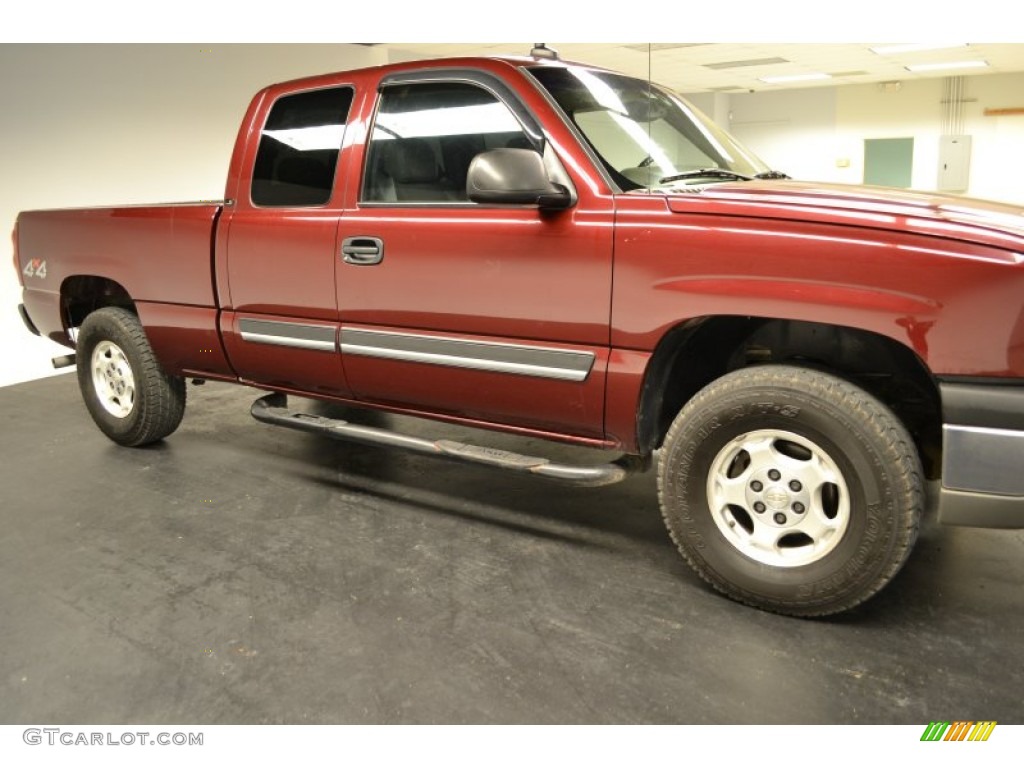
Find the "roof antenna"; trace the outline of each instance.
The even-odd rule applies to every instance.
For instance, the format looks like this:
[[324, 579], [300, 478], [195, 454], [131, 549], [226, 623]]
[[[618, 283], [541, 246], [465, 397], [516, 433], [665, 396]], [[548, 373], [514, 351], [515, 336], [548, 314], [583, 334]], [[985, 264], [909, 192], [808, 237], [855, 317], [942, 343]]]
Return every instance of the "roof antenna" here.
[[544, 43], [535, 43], [534, 46], [530, 52], [530, 57], [545, 59], [558, 60], [559, 58], [558, 52], [554, 49], [549, 47]]

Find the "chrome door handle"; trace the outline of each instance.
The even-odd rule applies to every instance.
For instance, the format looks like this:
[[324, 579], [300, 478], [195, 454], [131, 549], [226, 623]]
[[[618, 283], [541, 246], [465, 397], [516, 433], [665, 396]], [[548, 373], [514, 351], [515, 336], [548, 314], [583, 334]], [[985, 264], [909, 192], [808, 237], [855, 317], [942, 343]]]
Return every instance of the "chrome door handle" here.
[[340, 250], [345, 263], [363, 266], [379, 264], [382, 260], [384, 253], [383, 241], [379, 238], [359, 236], [344, 239]]

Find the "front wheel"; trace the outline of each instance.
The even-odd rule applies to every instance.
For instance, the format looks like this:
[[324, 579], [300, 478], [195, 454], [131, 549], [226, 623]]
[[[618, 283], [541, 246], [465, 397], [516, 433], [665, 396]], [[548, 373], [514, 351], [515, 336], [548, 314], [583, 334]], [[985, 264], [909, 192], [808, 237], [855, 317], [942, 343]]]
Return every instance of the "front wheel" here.
[[81, 325], [77, 343], [78, 383], [88, 411], [99, 428], [114, 442], [127, 446], [140, 446], [155, 442], [172, 433], [179, 425], [183, 416], [186, 396], [184, 378], [166, 375], [159, 365], [138, 319], [133, 313], [121, 308], [107, 307], [91, 313]]
[[916, 538], [923, 497], [920, 463], [912, 439], [893, 413], [873, 396], [844, 380], [813, 370], [788, 366], [764, 366], [732, 372], [703, 389], [684, 407], [669, 429], [659, 461], [659, 496], [668, 529], [685, 559], [711, 585], [734, 599], [767, 610], [797, 616], [822, 616], [847, 610], [869, 598], [890, 581], [904, 563]]

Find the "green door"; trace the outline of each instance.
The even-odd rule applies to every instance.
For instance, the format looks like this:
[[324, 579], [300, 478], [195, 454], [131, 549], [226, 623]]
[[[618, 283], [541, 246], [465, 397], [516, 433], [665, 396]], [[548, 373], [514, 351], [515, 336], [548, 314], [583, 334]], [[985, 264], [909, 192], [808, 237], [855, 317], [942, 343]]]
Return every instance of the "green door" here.
[[907, 188], [911, 186], [914, 138], [893, 138], [889, 139], [865, 139], [864, 170], [864, 184], [871, 185]]

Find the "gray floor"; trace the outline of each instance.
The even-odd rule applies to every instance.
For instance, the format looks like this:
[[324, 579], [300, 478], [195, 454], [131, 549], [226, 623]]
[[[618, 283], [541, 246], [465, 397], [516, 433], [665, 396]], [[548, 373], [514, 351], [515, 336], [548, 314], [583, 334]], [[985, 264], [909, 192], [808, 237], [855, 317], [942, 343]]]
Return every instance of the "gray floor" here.
[[[388, 451], [356, 447], [257, 423], [247, 415], [254, 391], [216, 384], [190, 389], [190, 405], [180, 431], [159, 446], [143, 450], [118, 449], [94, 428], [79, 400], [73, 375], [0, 389], [0, 722], [5, 723], [925, 723], [939, 718], [1024, 723], [1021, 581], [1024, 574], [1024, 533], [942, 528], [928, 522], [909, 564], [885, 592], [850, 615], [827, 621], [790, 620], [736, 605], [709, 590], [687, 569], [662, 528], [651, 474], [605, 489], [566, 489], [543, 481]], [[371, 415], [421, 433], [480, 439], [464, 429]], [[536, 453], [542, 446], [504, 436], [498, 444]]]

